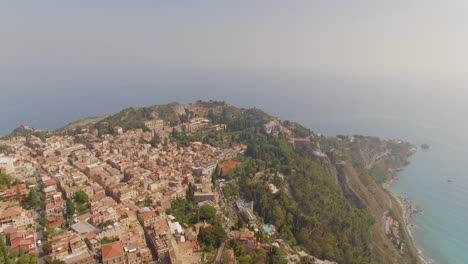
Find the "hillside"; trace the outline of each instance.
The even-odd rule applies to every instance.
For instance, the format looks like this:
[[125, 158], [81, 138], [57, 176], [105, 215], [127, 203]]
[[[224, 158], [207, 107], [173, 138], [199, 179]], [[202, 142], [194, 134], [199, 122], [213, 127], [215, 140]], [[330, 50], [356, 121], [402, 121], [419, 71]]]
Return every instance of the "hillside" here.
[[224, 103], [211, 101], [209, 102], [198, 102], [188, 105], [184, 105], [177, 103], [172, 103], [164, 105], [157, 105], [149, 107], [133, 108], [128, 108], [121, 111], [120, 112], [102, 119], [98, 122], [90, 126], [97, 129], [102, 133], [111, 133], [113, 128], [116, 126], [120, 126], [125, 130], [140, 128], [145, 128], [144, 122], [153, 119], [159, 119], [164, 121], [171, 126], [179, 124], [187, 121], [191, 118], [197, 116], [207, 116], [208, 114], [207, 109], [213, 109], [217, 106]]
[[8, 139], [8, 138], [20, 136], [25, 137], [35, 136], [40, 138], [44, 138], [49, 136], [53, 134], [48, 131], [32, 128], [27, 125], [21, 125], [13, 130], [11, 133], [1, 138], [2, 139]]
[[[419, 263], [417, 251], [405, 228], [400, 227], [402, 245], [395, 245], [384, 232], [382, 220], [384, 215], [391, 213], [399, 222], [403, 223], [402, 210], [392, 196], [381, 185], [390, 177], [390, 172], [403, 167], [412, 152], [413, 146], [408, 143], [396, 141], [384, 141], [377, 138], [357, 136], [347, 137], [324, 137], [316, 135], [299, 124], [286, 121], [281, 124], [276, 133], [265, 133], [263, 125], [274, 118], [261, 112], [256, 113], [252, 110], [244, 110], [242, 114], [228, 119], [229, 133], [237, 134], [240, 129], [240, 142], [247, 144], [248, 148], [243, 165], [226, 177], [235, 179], [244, 198], [255, 201], [254, 209], [265, 222], [272, 223], [277, 227], [282, 237], [294, 244], [302, 246], [319, 258], [333, 260], [342, 263]], [[310, 143], [291, 146], [287, 141], [290, 137], [307, 138]], [[272, 182], [281, 190], [275, 194], [269, 192], [267, 184]], [[251, 175], [262, 171], [267, 175], [260, 179]], [[277, 177], [279, 172], [284, 178]]]
[[[169, 140], [185, 147], [189, 142], [198, 141], [221, 147], [243, 144], [247, 147], [244, 155], [237, 158], [241, 165], [227, 173], [215, 173], [213, 181], [223, 179], [229, 182], [229, 188], [245, 200], [254, 202], [253, 209], [261, 222], [274, 225], [278, 231], [277, 237], [286, 241], [295, 248], [304, 250], [317, 257], [347, 264], [382, 263], [419, 263], [417, 252], [405, 228], [401, 225], [399, 232], [399, 240], [397, 244], [384, 232], [385, 218], [389, 216], [403, 224], [403, 210], [389, 192], [382, 187], [392, 171], [403, 167], [411, 154], [413, 146], [408, 143], [396, 141], [385, 141], [374, 137], [350, 136], [324, 137], [317, 134], [295, 122], [282, 121], [258, 109], [240, 109], [224, 102], [198, 102], [186, 105], [175, 103], [157, 106], [125, 109], [113, 115], [75, 122], [60, 131], [88, 128], [97, 130], [99, 135], [112, 134], [115, 127], [120, 127], [125, 131], [135, 129], [150, 130], [144, 125], [147, 120], [163, 120], [166, 127], [173, 129], [165, 132]], [[190, 131], [183, 130], [180, 125], [189, 123], [196, 118], [206, 118], [211, 128], [221, 124], [222, 129], [205, 129]], [[238, 249], [235, 254], [241, 259], [247, 253]], [[239, 226], [245, 225], [239, 218]], [[272, 184], [277, 191], [270, 190]], [[255, 263], [248, 261], [239, 263]]]
[[404, 243], [404, 258], [400, 258], [401, 252], [389, 239], [382, 231], [384, 226], [385, 216], [391, 215], [400, 223], [404, 223], [403, 210], [393, 196], [381, 186], [394, 171], [404, 167], [408, 158], [412, 153], [415, 147], [410, 144], [403, 142], [399, 143], [392, 141], [383, 141], [377, 138], [356, 136], [352, 140], [347, 139], [339, 141], [335, 139], [328, 139], [327, 142], [332, 144], [333, 150], [333, 155], [338, 173], [341, 177], [342, 184], [349, 188], [360, 205], [364, 205], [367, 211], [371, 213], [376, 221], [371, 230], [372, 250], [376, 256], [385, 256], [381, 261], [385, 260], [391, 263], [415, 263], [419, 261], [416, 249], [406, 229], [402, 227], [399, 228], [401, 239]]
[[90, 117], [78, 120], [68, 124], [64, 127], [58, 130], [57, 131], [57, 132], [68, 131], [74, 130], [81, 127], [86, 127], [91, 126], [103, 120], [109, 116], [101, 116], [99, 117]]

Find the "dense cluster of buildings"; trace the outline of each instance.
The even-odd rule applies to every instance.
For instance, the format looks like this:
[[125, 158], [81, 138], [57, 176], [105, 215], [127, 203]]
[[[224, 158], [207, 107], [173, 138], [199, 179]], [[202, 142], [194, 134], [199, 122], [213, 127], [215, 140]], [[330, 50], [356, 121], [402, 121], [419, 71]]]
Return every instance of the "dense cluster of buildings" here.
[[20, 201], [24, 200], [29, 194], [31, 188], [35, 187], [34, 183], [35, 179], [34, 174], [36, 173], [35, 160], [30, 156], [31, 152], [29, 148], [25, 146], [26, 138], [10, 141], [8, 146], [10, 150], [8, 154], [0, 154], [0, 173], [6, 174], [15, 183], [8, 186], [4, 185], [0, 190], [0, 233], [8, 235], [11, 250], [21, 250], [28, 252], [35, 253], [37, 249], [36, 244], [37, 238], [35, 228], [35, 220], [37, 216], [35, 210], [27, 210], [20, 205]]
[[[226, 150], [194, 141], [184, 148], [167, 140], [156, 146], [148, 144], [155, 134], [166, 129], [163, 120], [151, 120], [145, 123], [149, 131], [141, 129], [125, 131], [119, 127], [114, 128], [114, 133], [99, 136], [96, 130], [82, 129], [80, 134], [55, 136], [42, 139], [33, 136], [13, 138], [4, 143], [11, 146], [10, 154], [0, 156], [0, 170], [25, 183], [16, 185], [0, 193], [2, 200], [11, 200], [26, 196], [32, 188], [42, 193], [48, 238], [47, 242], [50, 246], [49, 257], [63, 261], [69, 264], [94, 263], [98, 260], [104, 263], [143, 263], [157, 259], [172, 263], [201, 263], [197, 236], [199, 229], [182, 225], [172, 216], [166, 213], [174, 199], [184, 197], [189, 184], [195, 186], [194, 198], [198, 203], [217, 202], [219, 193], [213, 191], [211, 176], [219, 162], [236, 157], [246, 146], [236, 146]], [[23, 209], [17, 204], [1, 204], [0, 223], [2, 232], [10, 233], [12, 247], [24, 248], [31, 252], [36, 252], [37, 233], [35, 226], [36, 212]], [[186, 131], [194, 131], [206, 128], [209, 124], [206, 119], [197, 118], [177, 128]], [[85, 193], [88, 198], [84, 204], [78, 204], [75, 200], [76, 192]], [[76, 208], [74, 215], [69, 215], [69, 202]]]
[[[191, 142], [183, 147], [169, 140], [172, 131], [194, 132], [203, 130], [220, 131], [227, 129], [225, 124], [213, 124], [205, 117], [196, 117], [174, 127], [160, 119], [148, 120], [144, 124], [147, 129], [125, 130], [121, 127], [114, 127], [111, 134], [101, 134], [95, 129], [84, 128], [74, 135], [59, 135], [43, 138], [33, 136], [12, 138], [1, 143], [9, 146], [8, 154], [0, 154], [0, 171], [11, 176], [17, 183], [0, 191], [0, 231], [9, 235], [11, 250], [22, 249], [29, 252], [39, 252], [40, 240], [48, 245], [48, 256], [68, 264], [107, 263], [137, 264], [158, 260], [164, 263], [202, 263], [202, 256], [197, 238], [200, 229], [208, 227], [209, 223], [201, 222], [189, 227], [184, 225], [168, 212], [174, 199], [185, 197], [189, 185], [194, 187], [193, 197], [200, 207], [207, 203], [219, 209], [219, 200], [227, 201], [222, 190], [215, 191], [211, 176], [219, 165], [219, 173], [227, 173], [240, 165], [234, 158], [246, 151], [246, 146], [240, 145], [227, 148], [219, 148], [199, 142]], [[238, 216], [244, 218], [250, 229], [243, 228], [235, 232], [231, 237], [250, 249], [284, 247], [284, 242], [261, 244], [256, 236], [259, 222], [253, 211], [253, 204], [238, 200], [234, 204], [234, 209]], [[24, 209], [19, 203], [32, 191], [39, 192], [44, 208]], [[269, 134], [283, 133], [290, 136], [291, 131], [284, 127], [279, 120], [273, 120], [262, 127]], [[310, 143], [309, 139], [293, 138], [288, 142], [294, 146]], [[272, 236], [276, 231], [274, 226], [266, 225], [261, 229]], [[270, 191], [274, 194], [280, 190], [270, 182]], [[160, 136], [162, 143], [152, 142], [156, 135]], [[86, 201], [77, 200], [78, 196], [86, 196]], [[227, 222], [234, 221], [218, 214]], [[229, 224], [225, 229], [229, 233]]]

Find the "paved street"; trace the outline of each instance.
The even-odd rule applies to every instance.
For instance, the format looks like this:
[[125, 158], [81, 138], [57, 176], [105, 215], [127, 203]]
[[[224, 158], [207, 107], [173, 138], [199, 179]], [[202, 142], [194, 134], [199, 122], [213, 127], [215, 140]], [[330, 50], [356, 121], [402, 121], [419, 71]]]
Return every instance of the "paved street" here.
[[221, 264], [222, 262], [222, 257], [225, 245], [225, 242], [223, 242], [219, 248], [217, 252], [215, 263], [216, 264]]
[[[218, 250], [216, 255], [215, 264], [221, 264], [222, 262], [222, 258], [224, 250], [226, 244], [230, 239], [229, 235], [231, 230], [231, 228], [234, 224], [234, 221], [227, 216], [229, 215], [224, 214], [224, 218], [227, 220], [224, 226], [224, 230], [228, 236], [227, 240], [221, 244]], [[229, 202], [226, 198], [222, 187], [222, 182], [218, 181], [216, 186], [220, 197], [221, 198], [219, 203], [221, 208], [225, 209], [227, 211], [226, 212], [231, 209], [230, 208]]]
[[[37, 208], [36, 211], [35, 225], [36, 235], [36, 247], [38, 239], [39, 241], [40, 239], [42, 243], [46, 242], [44, 240], [44, 226], [43, 226], [39, 223], [40, 221], [40, 214], [42, 210], [42, 208]], [[43, 251], [42, 246], [41, 246], [37, 248], [38, 260], [38, 264], [45, 264], [45, 263], [44, 259], [46, 255]], [[42, 171], [40, 167], [37, 167], [37, 170], [35, 174], [37, 181], [39, 181], [39, 172]], [[37, 189], [39, 190], [37, 191], [43, 191], [41, 190]]]
[[[40, 215], [38, 213], [35, 220], [36, 224], [36, 241], [40, 239], [43, 243], [44, 241], [44, 227], [39, 224]], [[44, 260], [45, 254], [43, 253], [42, 246], [37, 248], [38, 256], [38, 264], [44, 264], [45, 262]]]

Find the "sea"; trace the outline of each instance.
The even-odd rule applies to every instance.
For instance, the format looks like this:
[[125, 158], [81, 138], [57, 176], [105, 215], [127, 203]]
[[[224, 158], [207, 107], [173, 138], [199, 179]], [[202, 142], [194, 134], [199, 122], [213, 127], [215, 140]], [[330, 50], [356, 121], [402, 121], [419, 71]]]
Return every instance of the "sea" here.
[[384, 138], [399, 138], [417, 145], [430, 144], [429, 150], [420, 150], [410, 158], [410, 164], [397, 177], [392, 186], [392, 191], [412, 202], [413, 206], [422, 211], [412, 217], [413, 231], [417, 246], [425, 257], [434, 263], [445, 264], [468, 264], [468, 127], [466, 120], [468, 112], [465, 102], [468, 98], [463, 82], [440, 80], [399, 80], [395, 78], [359, 77], [326, 73], [303, 74], [280, 72], [259, 73], [258, 71], [161, 69], [119, 70], [61, 67], [17, 67], [0, 69], [0, 135], [5, 135], [22, 123], [38, 128], [52, 130], [62, 127], [76, 119], [114, 113], [126, 107], [146, 106], [174, 102], [188, 103], [198, 100], [223, 100], [241, 107], [256, 107], [281, 118], [300, 122], [314, 131], [325, 135], [348, 134], [372, 135]]

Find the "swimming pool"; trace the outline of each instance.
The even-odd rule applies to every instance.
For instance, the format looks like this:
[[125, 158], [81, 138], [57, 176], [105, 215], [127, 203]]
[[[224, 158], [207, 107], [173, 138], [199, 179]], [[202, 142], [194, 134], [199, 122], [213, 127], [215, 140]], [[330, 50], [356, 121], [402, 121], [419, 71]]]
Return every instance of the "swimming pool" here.
[[274, 232], [273, 228], [269, 225], [263, 225], [263, 228], [265, 231], [266, 232], [270, 235], [274, 233]]

